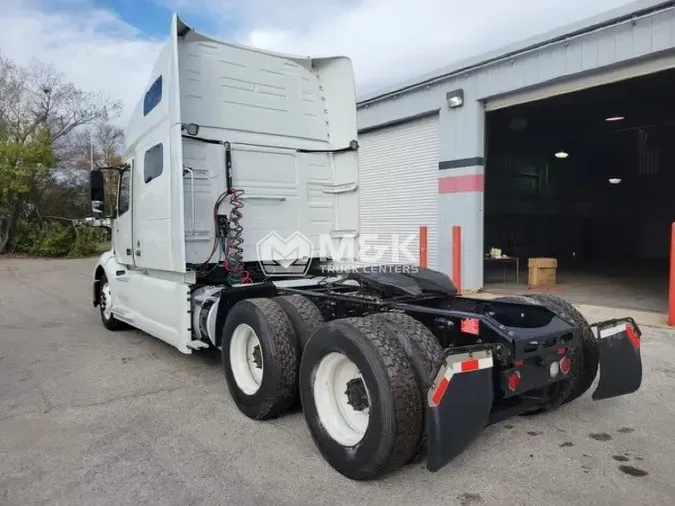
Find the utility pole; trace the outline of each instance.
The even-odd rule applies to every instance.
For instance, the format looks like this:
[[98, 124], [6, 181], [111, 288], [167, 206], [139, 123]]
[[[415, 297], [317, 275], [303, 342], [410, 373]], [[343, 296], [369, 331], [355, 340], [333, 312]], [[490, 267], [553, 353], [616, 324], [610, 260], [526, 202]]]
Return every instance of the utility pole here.
[[94, 154], [93, 135], [93, 130], [90, 130], [90, 170], [94, 170]]

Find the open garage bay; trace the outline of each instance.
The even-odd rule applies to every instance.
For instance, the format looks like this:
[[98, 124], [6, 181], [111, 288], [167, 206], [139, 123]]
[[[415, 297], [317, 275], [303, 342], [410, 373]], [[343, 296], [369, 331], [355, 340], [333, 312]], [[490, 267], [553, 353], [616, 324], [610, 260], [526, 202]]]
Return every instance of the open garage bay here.
[[675, 207], [672, 196], [675, 181], [675, 97], [672, 92], [675, 81], [675, 71], [669, 70], [494, 111], [488, 113], [485, 210], [485, 249], [500, 248], [504, 253], [521, 259], [521, 278], [515, 281], [513, 273], [495, 272], [486, 261], [485, 284], [488, 290], [519, 290], [526, 283], [528, 257], [553, 257], [558, 261], [558, 293], [580, 303], [624, 307], [661, 312], [666, 312], [671, 223], [675, 220]]

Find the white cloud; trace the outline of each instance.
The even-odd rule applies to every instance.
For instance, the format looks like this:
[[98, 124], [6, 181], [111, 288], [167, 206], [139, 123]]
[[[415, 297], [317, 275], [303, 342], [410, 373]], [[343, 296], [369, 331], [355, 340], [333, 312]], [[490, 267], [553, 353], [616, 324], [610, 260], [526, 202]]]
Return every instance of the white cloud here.
[[51, 63], [79, 88], [108, 94], [115, 99], [123, 99], [125, 106], [123, 117], [118, 120], [123, 124], [141, 95], [162, 43], [148, 38], [107, 10], [96, 8], [87, 0], [61, 0], [58, 10], [45, 8], [45, 6], [54, 7], [55, 1], [42, 3], [37, 0], [3, 0], [0, 22], [0, 51], [18, 64], [27, 64], [34, 58]]
[[[347, 54], [354, 62], [359, 92], [363, 93], [404, 80], [466, 58], [624, 4], [630, 0], [478, 0], [472, 1], [438, 0], [154, 0], [159, 4], [174, 8], [197, 30], [261, 47], [302, 55], [324, 55]], [[153, 40], [109, 10], [94, 7], [93, 0], [1, 0], [3, 5], [0, 20], [0, 51], [19, 63], [27, 63], [35, 57], [52, 63], [80, 88], [107, 93], [125, 102], [124, 123], [142, 92], [159, 50], [169, 32], [159, 40]]]
[[165, 4], [177, 9], [187, 17], [193, 12], [203, 18], [212, 13], [222, 34], [236, 26], [236, 36], [242, 41], [264, 48], [305, 55], [347, 54], [353, 59], [359, 91], [363, 93], [384, 86], [388, 86], [475, 55], [498, 48], [628, 3], [631, 0], [473, 0], [320, 0], [228, 0], [163, 0]]

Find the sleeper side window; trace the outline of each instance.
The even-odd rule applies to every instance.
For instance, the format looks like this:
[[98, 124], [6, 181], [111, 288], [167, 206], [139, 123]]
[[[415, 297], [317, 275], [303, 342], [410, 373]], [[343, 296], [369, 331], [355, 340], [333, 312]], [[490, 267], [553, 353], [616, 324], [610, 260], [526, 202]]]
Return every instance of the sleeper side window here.
[[162, 96], [162, 76], [159, 76], [156, 81], [152, 84], [150, 88], [146, 93], [144, 99], [144, 104], [143, 111], [144, 117], [148, 114], [161, 102]]
[[144, 180], [146, 184], [150, 182], [161, 175], [163, 171], [163, 144], [160, 143], [150, 148], [145, 152], [144, 163]]

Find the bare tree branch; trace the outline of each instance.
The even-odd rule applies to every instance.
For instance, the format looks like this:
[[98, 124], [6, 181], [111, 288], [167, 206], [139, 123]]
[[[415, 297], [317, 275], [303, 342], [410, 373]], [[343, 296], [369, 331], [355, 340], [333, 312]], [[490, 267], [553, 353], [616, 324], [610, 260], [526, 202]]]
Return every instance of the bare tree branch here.
[[[120, 115], [122, 108], [121, 102], [95, 92], [80, 90], [51, 65], [35, 60], [25, 67], [17, 65], [0, 53], [0, 253], [4, 252], [10, 243], [18, 219], [32, 214], [36, 216], [41, 212], [55, 215], [72, 216], [86, 212], [86, 188], [81, 177], [74, 177], [71, 172], [89, 168], [89, 128], [94, 131], [96, 159], [106, 162], [118, 155], [121, 145], [121, 132], [105, 122]], [[54, 169], [70, 169], [70, 177], [55, 177]], [[83, 135], [87, 137], [86, 148]]]

